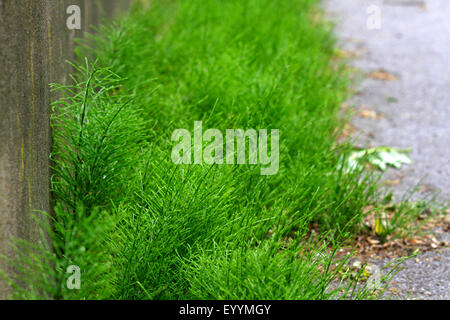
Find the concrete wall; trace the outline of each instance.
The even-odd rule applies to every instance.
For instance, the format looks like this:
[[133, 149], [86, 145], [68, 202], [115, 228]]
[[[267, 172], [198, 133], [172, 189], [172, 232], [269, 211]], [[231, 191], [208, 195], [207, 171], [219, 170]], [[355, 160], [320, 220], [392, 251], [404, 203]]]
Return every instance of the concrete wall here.
[[[49, 182], [50, 178], [49, 159], [51, 136], [49, 124], [50, 109], [49, 104], [50, 99], [49, 84], [53, 82], [66, 83], [71, 69], [64, 61], [73, 59], [74, 39], [90, 29], [90, 25], [99, 23], [103, 12], [111, 16], [124, 9], [129, 5], [130, 0], [101, 0], [104, 10], [100, 10], [96, 0], [0, 0], [0, 253], [11, 257], [13, 253], [8, 244], [11, 238], [20, 237], [36, 242], [40, 239], [37, 226], [31, 217], [34, 210], [50, 211]], [[81, 7], [82, 30], [68, 30], [66, 20], [69, 16], [66, 12], [68, 5], [77, 5]], [[0, 299], [5, 298], [10, 290], [4, 281], [0, 280]], [[4, 261], [0, 260], [0, 269], [14, 272]]]

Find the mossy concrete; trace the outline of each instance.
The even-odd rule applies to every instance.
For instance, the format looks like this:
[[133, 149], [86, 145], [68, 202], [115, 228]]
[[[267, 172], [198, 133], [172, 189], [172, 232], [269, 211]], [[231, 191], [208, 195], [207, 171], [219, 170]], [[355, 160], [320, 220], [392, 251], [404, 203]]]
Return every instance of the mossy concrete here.
[[[51, 175], [49, 157], [51, 147], [50, 112], [50, 102], [51, 96], [49, 84], [53, 82], [67, 83], [71, 69], [65, 61], [73, 59], [74, 39], [81, 36], [86, 31], [92, 31], [91, 26], [99, 23], [104, 15], [112, 16], [129, 5], [130, 0], [101, 0], [102, 10], [95, 0], [0, 0], [0, 189], [0, 254], [13, 258], [14, 252], [9, 245], [12, 238], [22, 238], [37, 243], [42, 240], [37, 223], [33, 220], [32, 215], [43, 217], [38, 211], [51, 212], [49, 185]], [[82, 10], [82, 30], [68, 30], [66, 23], [68, 16], [66, 10], [69, 5], [79, 5]], [[4, 281], [0, 279], [0, 298], [7, 298], [11, 290]], [[10, 273], [16, 271], [2, 259], [0, 263], [0, 269]]]

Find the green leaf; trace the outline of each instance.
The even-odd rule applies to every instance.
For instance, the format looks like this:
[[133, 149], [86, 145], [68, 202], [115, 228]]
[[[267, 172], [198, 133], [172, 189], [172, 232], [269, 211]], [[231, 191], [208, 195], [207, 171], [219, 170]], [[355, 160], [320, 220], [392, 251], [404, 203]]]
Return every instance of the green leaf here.
[[364, 149], [360, 149], [352, 151], [348, 157], [345, 166], [345, 170], [348, 172], [363, 168], [364, 164], [368, 163], [376, 167], [380, 170], [385, 171], [389, 165], [390, 166], [395, 168], [399, 168], [405, 164], [410, 164], [413, 162], [407, 154], [412, 151], [409, 149], [402, 149], [383, 146], [381, 147], [372, 148]]

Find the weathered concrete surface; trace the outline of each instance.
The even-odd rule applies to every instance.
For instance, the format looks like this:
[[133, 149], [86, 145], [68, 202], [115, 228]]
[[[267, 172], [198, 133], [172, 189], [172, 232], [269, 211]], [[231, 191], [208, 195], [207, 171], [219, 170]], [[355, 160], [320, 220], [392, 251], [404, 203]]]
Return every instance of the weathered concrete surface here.
[[[49, 83], [55, 82], [66, 83], [71, 69], [64, 61], [73, 59], [74, 38], [89, 30], [89, 26], [99, 24], [103, 12], [94, 0], [0, 0], [0, 253], [12, 257], [13, 252], [9, 246], [10, 239], [18, 237], [36, 242], [41, 241], [36, 223], [32, 219], [32, 212], [37, 210], [50, 212], [49, 183], [50, 179], [49, 158], [51, 142], [51, 134], [49, 124], [50, 109], [49, 105], [50, 97]], [[65, 9], [70, 5], [79, 5], [82, 10], [82, 31], [68, 30], [66, 24], [67, 14]], [[105, 14], [110, 16], [129, 5], [129, 0], [101, 0]], [[10, 290], [4, 281], [0, 280], [0, 298], [6, 298]], [[14, 272], [4, 261], [0, 259], [0, 269]]]
[[[370, 109], [382, 116], [378, 120], [356, 116], [351, 120], [359, 137], [359, 144], [364, 147], [386, 145], [394, 147], [411, 148], [413, 164], [404, 167], [400, 170], [389, 169], [385, 178], [399, 183], [393, 187], [398, 200], [408, 189], [413, 187], [424, 177], [422, 189], [415, 195], [415, 199], [424, 198], [431, 191], [441, 190], [439, 201], [448, 201], [450, 196], [450, 20], [448, 16], [450, 12], [450, 0], [419, 0], [415, 1], [397, 0], [325, 0], [324, 5], [330, 18], [337, 22], [336, 32], [344, 49], [357, 54], [351, 64], [366, 74], [383, 69], [397, 77], [395, 81], [383, 81], [367, 78], [357, 88], [357, 93], [350, 103], [357, 109]], [[388, 292], [395, 293], [394, 298], [428, 299], [450, 299], [450, 250], [429, 252], [404, 264], [404, 269], [395, 278]], [[372, 4], [381, 8], [381, 30], [369, 30], [366, 23], [369, 16], [367, 10]], [[439, 238], [449, 237], [448, 233], [435, 234]], [[381, 267], [387, 260], [373, 262]]]

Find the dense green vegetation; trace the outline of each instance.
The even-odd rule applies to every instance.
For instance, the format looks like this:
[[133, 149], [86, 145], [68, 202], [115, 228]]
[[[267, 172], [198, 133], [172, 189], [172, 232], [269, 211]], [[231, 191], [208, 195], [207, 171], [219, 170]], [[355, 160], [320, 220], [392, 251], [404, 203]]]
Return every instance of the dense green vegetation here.
[[[352, 283], [330, 286], [345, 261], [334, 261], [335, 252], [361, 219], [363, 208], [371, 202], [376, 192], [375, 182], [361, 171], [345, 172], [341, 162], [348, 145], [335, 143], [341, 124], [338, 115], [339, 106], [346, 97], [347, 80], [340, 67], [331, 64], [334, 42], [326, 25], [312, 22], [316, 1], [310, 0], [203, 0], [153, 0], [149, 11], [136, 4], [130, 15], [115, 25], [104, 27], [80, 47], [73, 86], [54, 86], [64, 93], [64, 99], [54, 103], [55, 112], [53, 117], [55, 174], [52, 183], [55, 202], [55, 212], [51, 233], [55, 250], [46, 252], [44, 265], [29, 259], [30, 268], [43, 269], [24, 281], [30, 283], [30, 289], [16, 292], [23, 297], [102, 299], [335, 299], [339, 291], [346, 289], [352, 298], [370, 298], [373, 291], [359, 287], [353, 291]], [[172, 132], [180, 127], [193, 131], [193, 122], [203, 120], [203, 128], [216, 128], [222, 131], [232, 128], [280, 129], [280, 166], [277, 175], [262, 176], [258, 165], [176, 165], [171, 161]], [[81, 290], [68, 290], [66, 268], [70, 265], [79, 265], [82, 275]], [[319, 226], [322, 233], [320, 237], [311, 237], [309, 231], [312, 223]]]

